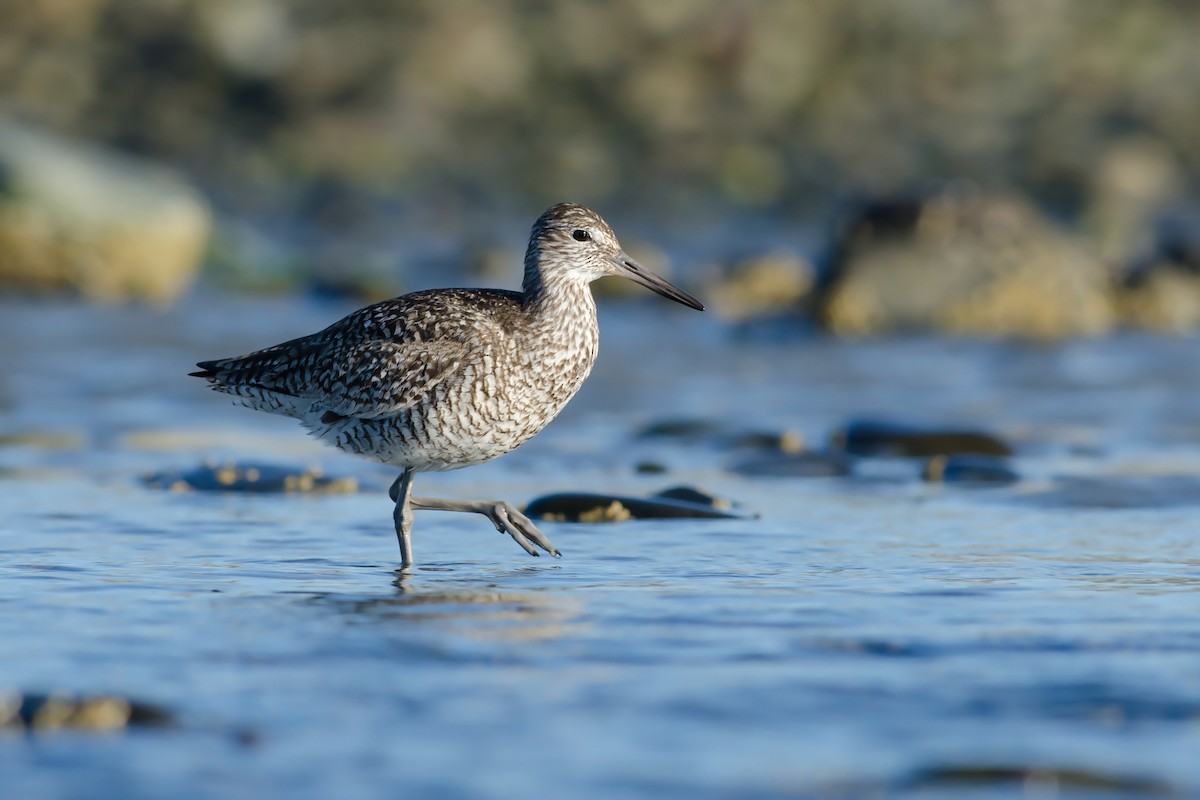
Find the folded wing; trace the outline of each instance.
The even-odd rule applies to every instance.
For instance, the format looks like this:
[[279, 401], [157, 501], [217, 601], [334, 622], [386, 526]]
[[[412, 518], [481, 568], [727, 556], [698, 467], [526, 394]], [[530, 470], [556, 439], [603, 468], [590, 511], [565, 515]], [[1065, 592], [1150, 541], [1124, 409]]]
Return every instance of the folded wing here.
[[414, 406], [460, 372], [467, 347], [458, 341], [410, 342], [363, 340], [354, 342], [320, 341], [309, 338], [296, 340], [238, 358], [199, 362], [200, 371], [191, 374], [208, 379], [214, 389], [237, 397], [242, 404], [265, 411], [306, 419], [319, 414], [326, 423], [345, 417], [372, 419], [394, 415]]

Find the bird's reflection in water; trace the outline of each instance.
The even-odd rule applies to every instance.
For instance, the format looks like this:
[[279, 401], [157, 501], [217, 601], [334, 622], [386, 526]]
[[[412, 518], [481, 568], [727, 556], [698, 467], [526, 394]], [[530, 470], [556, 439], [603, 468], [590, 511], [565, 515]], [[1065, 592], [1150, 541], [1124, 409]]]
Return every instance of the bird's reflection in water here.
[[555, 639], [583, 628], [583, 605], [578, 598], [554, 591], [517, 591], [501, 588], [502, 583], [456, 577], [454, 568], [431, 565], [419, 568], [418, 574], [398, 570], [392, 583], [396, 592], [389, 596], [359, 596], [326, 594], [309, 596], [312, 602], [333, 607], [361, 622], [433, 625], [474, 638], [492, 640], [532, 640]]

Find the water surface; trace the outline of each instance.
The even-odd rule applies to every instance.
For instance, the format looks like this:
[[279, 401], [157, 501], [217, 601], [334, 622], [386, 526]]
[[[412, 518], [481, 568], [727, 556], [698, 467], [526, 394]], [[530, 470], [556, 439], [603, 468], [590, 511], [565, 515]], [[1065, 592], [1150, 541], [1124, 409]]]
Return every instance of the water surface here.
[[[1200, 365], [1196, 340], [1125, 337], [1047, 347], [920, 339], [854, 343], [735, 334], [708, 317], [651, 304], [601, 309], [602, 353], [594, 376], [560, 419], [521, 451], [482, 467], [418, 479], [419, 493], [525, 500], [557, 490], [647, 493], [682, 482], [725, 495], [761, 512], [759, 520], [629, 522], [618, 525], [546, 525], [565, 557], [531, 559], [479, 517], [418, 511], [414, 539], [419, 568], [399, 577], [386, 488], [393, 474], [310, 441], [296, 424], [234, 407], [184, 374], [196, 359], [234, 354], [322, 327], [348, 308], [323, 302], [199, 295], [168, 312], [4, 300], [0, 320], [0, 690], [115, 692], [171, 708], [179, 725], [110, 735], [49, 734], [0, 740], [0, 777], [7, 796], [48, 798], [653, 796], [670, 798], [801, 796], [1192, 796], [1200, 793]], [[923, 484], [910, 461], [867, 461], [854, 479], [741, 478], [726, 469], [737, 457], [714, 443], [635, 439], [638, 426], [665, 417], [713, 418], [744, 429], [795, 430], [814, 442], [859, 413], [988, 428], [1016, 443], [1020, 484], [986, 491]], [[198, 465], [205, 458], [267, 461], [355, 476], [368, 492], [329, 496], [182, 494], [147, 488], [143, 475]], [[667, 466], [667, 474], [636, 474], [645, 459]]]

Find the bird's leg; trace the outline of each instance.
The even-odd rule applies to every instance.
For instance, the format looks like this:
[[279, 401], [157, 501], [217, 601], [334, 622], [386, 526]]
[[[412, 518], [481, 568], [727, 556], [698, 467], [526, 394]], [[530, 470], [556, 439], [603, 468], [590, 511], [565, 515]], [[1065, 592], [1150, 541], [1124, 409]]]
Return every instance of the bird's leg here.
[[410, 498], [410, 490], [414, 471], [410, 468], [403, 471], [389, 490], [389, 495], [395, 502], [393, 517], [402, 559], [401, 568], [413, 566], [411, 538], [412, 518], [412, 504]]
[[478, 513], [488, 517], [499, 532], [509, 534], [529, 555], [539, 556], [535, 545], [553, 556], [560, 557], [560, 553], [530, 519], [510, 504], [503, 501], [450, 500], [424, 497], [411, 497], [411, 508], [422, 510], [436, 510]]

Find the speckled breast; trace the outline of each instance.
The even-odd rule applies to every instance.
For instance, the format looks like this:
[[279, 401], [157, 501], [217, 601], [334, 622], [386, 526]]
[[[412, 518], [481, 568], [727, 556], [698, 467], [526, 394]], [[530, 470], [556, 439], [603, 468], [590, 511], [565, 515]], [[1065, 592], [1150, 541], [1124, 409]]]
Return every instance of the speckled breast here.
[[313, 429], [317, 436], [346, 451], [375, 458], [389, 464], [424, 471], [445, 471], [482, 463], [512, 451], [542, 430], [562, 410], [590, 373], [597, 351], [598, 335], [593, 311], [545, 329], [536, 325], [516, 333], [500, 331], [483, 339], [452, 375], [411, 407], [395, 415], [376, 419], [349, 419]]

